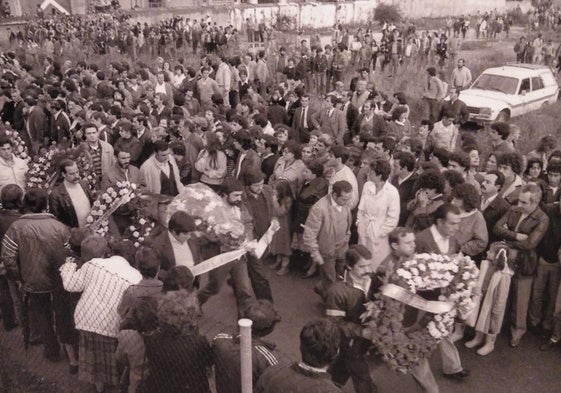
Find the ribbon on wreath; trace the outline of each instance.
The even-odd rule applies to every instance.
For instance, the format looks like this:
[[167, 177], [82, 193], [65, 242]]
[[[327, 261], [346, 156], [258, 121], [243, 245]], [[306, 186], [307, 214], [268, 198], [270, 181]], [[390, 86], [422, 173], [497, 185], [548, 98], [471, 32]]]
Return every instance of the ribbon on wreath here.
[[430, 301], [425, 299], [420, 296], [394, 284], [389, 283], [382, 286], [381, 289], [381, 293], [386, 296], [405, 304], [420, 310], [435, 314], [447, 313], [456, 307], [455, 303], [444, 301]]
[[206, 260], [189, 269], [195, 277], [215, 269], [240, 258], [248, 252], [254, 254], [257, 258], [261, 258], [267, 248], [272, 240], [273, 236], [280, 227], [278, 221], [274, 220], [271, 224], [266, 232], [259, 241], [252, 241], [245, 243], [242, 248], [217, 255]]

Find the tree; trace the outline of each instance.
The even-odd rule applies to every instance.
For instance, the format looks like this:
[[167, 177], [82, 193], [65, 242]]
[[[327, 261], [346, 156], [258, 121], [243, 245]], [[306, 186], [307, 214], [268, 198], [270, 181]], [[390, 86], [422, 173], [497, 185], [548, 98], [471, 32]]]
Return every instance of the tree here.
[[402, 18], [402, 16], [398, 6], [382, 3], [380, 3], [375, 9], [374, 15], [374, 19], [380, 23], [389, 22], [399, 22]]

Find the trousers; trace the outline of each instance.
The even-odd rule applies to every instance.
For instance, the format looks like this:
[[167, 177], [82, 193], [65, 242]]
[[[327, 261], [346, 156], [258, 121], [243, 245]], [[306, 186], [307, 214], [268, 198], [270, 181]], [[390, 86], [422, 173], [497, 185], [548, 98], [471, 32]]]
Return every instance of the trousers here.
[[[536, 276], [533, 283], [531, 298], [529, 309], [529, 317], [530, 323], [534, 326], [539, 325], [542, 320], [544, 329], [551, 329], [553, 324], [553, 317], [555, 305], [555, 300], [560, 282], [561, 276], [561, 266], [557, 263], [549, 263], [540, 258]], [[547, 303], [544, 316], [544, 296], [547, 292]]]
[[439, 393], [439, 388], [432, 371], [430, 367], [429, 361], [425, 358], [420, 361], [417, 365], [413, 367], [411, 374], [416, 382], [422, 389], [424, 393]]
[[44, 356], [48, 358], [55, 358], [59, 356], [60, 347], [54, 328], [53, 304], [52, 293], [27, 293], [29, 307], [28, 311], [30, 318], [32, 324], [36, 324], [35, 327], [39, 332], [43, 341], [44, 351]]
[[16, 315], [8, 281], [5, 275], [0, 275], [0, 310], [2, 314], [2, 317], [5, 330], [11, 330], [17, 326]]
[[517, 277], [515, 276], [512, 281], [513, 299], [511, 306], [511, 331], [512, 339], [520, 339], [525, 333], [527, 329], [527, 318], [532, 286], [533, 277]]
[[247, 253], [247, 268], [254, 294], [257, 299], [264, 299], [273, 302], [273, 299], [269, 281], [266, 277], [265, 268], [262, 258], [257, 258], [253, 255]]
[[245, 258], [241, 258], [237, 260], [217, 268], [209, 272], [208, 281], [205, 287], [199, 291], [197, 297], [201, 305], [201, 306], [211, 297], [218, 294], [229, 274], [232, 279], [233, 287], [238, 309], [238, 314], [241, 318], [244, 306], [248, 299], [252, 298], [251, 284], [249, 278], [247, 266]]
[[442, 360], [443, 374], [454, 374], [463, 370], [462, 366], [460, 357], [457, 349], [452, 341], [450, 335], [440, 341], [439, 346], [440, 351]]
[[318, 287], [318, 291], [321, 296], [326, 296], [325, 295], [331, 286], [336, 280], [338, 275], [343, 275], [345, 263], [343, 259], [337, 259], [333, 257], [329, 257], [323, 256], [324, 264], [319, 267], [320, 278], [320, 282]]
[[330, 371], [333, 381], [339, 386], [344, 386], [350, 377], [352, 381], [354, 389], [356, 393], [375, 393], [377, 390], [375, 385], [371, 377], [367, 360], [365, 356], [361, 356], [354, 354], [349, 354], [344, 351], [342, 351], [332, 366]]

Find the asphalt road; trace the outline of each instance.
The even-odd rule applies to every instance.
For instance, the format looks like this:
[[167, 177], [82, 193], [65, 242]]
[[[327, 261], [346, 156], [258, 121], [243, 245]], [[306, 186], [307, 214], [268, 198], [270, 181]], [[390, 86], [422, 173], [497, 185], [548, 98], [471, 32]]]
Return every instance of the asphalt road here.
[[[503, 334], [497, 340], [495, 351], [484, 357], [479, 356], [475, 352], [464, 347], [463, 342], [457, 343], [464, 368], [471, 370], [471, 376], [461, 383], [442, 377], [440, 353], [436, 350], [431, 360], [431, 366], [442, 393], [546, 393], [561, 392], [561, 347], [549, 352], [538, 351], [542, 339], [527, 333], [518, 348], [511, 348], [508, 344], [508, 337]], [[278, 348], [294, 359], [298, 359], [298, 335], [305, 322], [323, 316], [323, 307], [319, 297], [312, 290], [315, 280], [302, 280], [295, 274], [279, 277], [270, 272], [274, 300], [283, 319], [268, 338], [277, 344]], [[381, 362], [373, 361], [371, 373], [380, 393], [416, 393], [422, 391], [409, 375], [393, 372]], [[211, 299], [203, 310], [205, 315], [232, 324], [236, 318], [236, 307], [231, 288], [225, 287], [219, 296]], [[346, 392], [355, 392], [350, 381], [345, 388]]]
[[[539, 352], [540, 338], [528, 334], [522, 341], [520, 347], [513, 349], [508, 346], [508, 336], [502, 335], [498, 338], [495, 351], [486, 357], [478, 356], [474, 351], [464, 348], [463, 343], [458, 344], [464, 368], [471, 370], [472, 375], [463, 382], [456, 382], [444, 378], [441, 373], [441, 362], [438, 350], [432, 357], [431, 364], [442, 393], [548, 393], [561, 392], [561, 347], [549, 352]], [[76, 377], [69, 374], [67, 363], [48, 363], [42, 359], [40, 347], [31, 347], [27, 353], [23, 349], [20, 330], [8, 333], [0, 332], [0, 341], [8, 377], [18, 375], [18, 379], [23, 379], [24, 385], [13, 386], [12, 393], [44, 393], [48, 392], [77, 393], [89, 392], [89, 387], [79, 382]], [[269, 337], [288, 358], [295, 360], [299, 359], [298, 344], [298, 336], [301, 328], [307, 321], [323, 316], [323, 308], [319, 298], [312, 290], [315, 280], [304, 280], [294, 273], [284, 277], [279, 277], [269, 270], [274, 298], [282, 318], [276, 329]], [[200, 330], [211, 339], [219, 331], [231, 331], [236, 325], [237, 314], [235, 302], [231, 288], [225, 285], [220, 294], [210, 299], [203, 309], [204, 315]], [[416, 393], [421, 391], [410, 376], [390, 371], [385, 365], [377, 361], [372, 362], [372, 375], [379, 388], [379, 393]], [[344, 390], [349, 393], [354, 391], [350, 380]], [[39, 378], [29, 378], [32, 374]]]

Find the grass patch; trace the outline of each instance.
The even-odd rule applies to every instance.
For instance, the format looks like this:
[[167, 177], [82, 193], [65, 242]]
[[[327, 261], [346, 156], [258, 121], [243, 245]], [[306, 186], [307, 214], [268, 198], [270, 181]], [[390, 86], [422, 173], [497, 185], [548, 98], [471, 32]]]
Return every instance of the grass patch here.
[[543, 136], [550, 135], [557, 136], [561, 135], [561, 100], [554, 104], [546, 106], [541, 109], [513, 119], [512, 122], [521, 128], [521, 137], [517, 145], [517, 147], [521, 153], [525, 154], [534, 149], [537, 143]]

